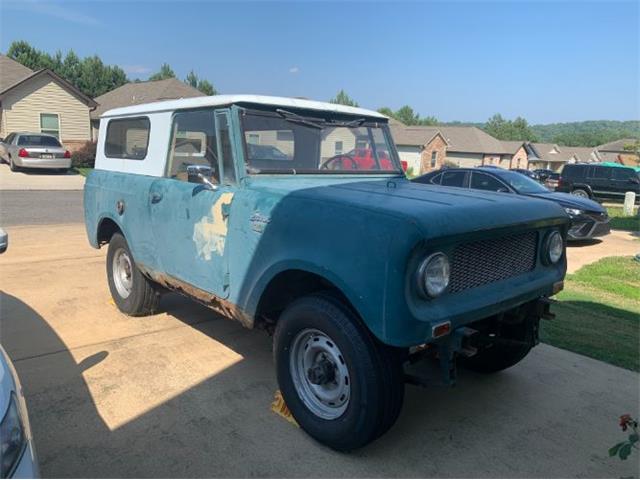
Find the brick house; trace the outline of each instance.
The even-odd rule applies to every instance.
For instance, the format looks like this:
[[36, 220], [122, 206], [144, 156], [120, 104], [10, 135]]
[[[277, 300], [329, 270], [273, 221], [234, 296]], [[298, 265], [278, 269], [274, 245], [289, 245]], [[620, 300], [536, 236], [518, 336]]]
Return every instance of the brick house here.
[[601, 145], [596, 148], [602, 160], [603, 161], [620, 163], [624, 165], [636, 167], [640, 165], [640, 157], [631, 151], [624, 148], [635, 144], [639, 139], [627, 138], [625, 139], [621, 139]]

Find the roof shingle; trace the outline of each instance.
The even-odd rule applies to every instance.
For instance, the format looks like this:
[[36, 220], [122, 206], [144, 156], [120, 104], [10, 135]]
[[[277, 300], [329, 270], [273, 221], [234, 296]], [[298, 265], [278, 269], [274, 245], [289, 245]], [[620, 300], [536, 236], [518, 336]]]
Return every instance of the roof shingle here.
[[35, 72], [16, 61], [4, 55], [0, 54], [0, 93], [5, 91], [10, 87], [21, 81], [27, 77], [34, 74]]

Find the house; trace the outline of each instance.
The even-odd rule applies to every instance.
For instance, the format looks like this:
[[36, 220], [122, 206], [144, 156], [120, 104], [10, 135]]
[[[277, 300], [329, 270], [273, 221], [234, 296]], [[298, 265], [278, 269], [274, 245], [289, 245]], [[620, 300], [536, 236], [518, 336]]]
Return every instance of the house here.
[[136, 82], [131, 82], [108, 92], [94, 99], [98, 104], [97, 108], [91, 112], [91, 117], [92, 137], [96, 142], [99, 125], [99, 119], [102, 114], [110, 109], [135, 105], [165, 100], [174, 99], [197, 97], [205, 95], [195, 88], [175, 78], [171, 78], [163, 80]]
[[601, 145], [596, 148], [602, 160], [603, 161], [620, 163], [624, 165], [637, 167], [640, 163], [640, 157], [632, 151], [627, 148], [639, 142], [640, 140], [632, 138], [624, 138], [626, 139], [621, 139]]
[[558, 172], [564, 164], [569, 163], [589, 163], [603, 161], [597, 150], [589, 147], [570, 147], [547, 143], [537, 143], [527, 142], [525, 145], [528, 155], [529, 168], [534, 169], [548, 169]]
[[68, 149], [75, 150], [91, 139], [90, 122], [90, 112], [98, 105], [95, 101], [49, 69], [34, 71], [3, 55], [0, 55], [0, 137], [5, 138], [9, 133], [20, 131], [49, 133], [56, 136]]
[[524, 142], [501, 142], [477, 127], [469, 126], [407, 126], [392, 118], [389, 123], [392, 135], [397, 146], [400, 159], [407, 162], [408, 166], [413, 169], [414, 174], [422, 174], [446, 165], [452, 166], [467, 167], [486, 165], [494, 165], [506, 168], [526, 168], [527, 160], [527, 152], [524, 146]]

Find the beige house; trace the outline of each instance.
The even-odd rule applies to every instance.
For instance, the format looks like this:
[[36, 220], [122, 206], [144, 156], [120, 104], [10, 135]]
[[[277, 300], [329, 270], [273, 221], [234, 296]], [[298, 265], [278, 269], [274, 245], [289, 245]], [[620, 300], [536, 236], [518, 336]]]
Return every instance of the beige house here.
[[46, 69], [34, 71], [3, 55], [0, 55], [0, 137], [5, 138], [10, 132], [40, 132], [55, 135], [67, 149], [73, 150], [78, 148], [91, 138], [90, 123], [90, 111], [96, 107], [97, 103], [74, 86], [50, 70]]
[[624, 165], [636, 167], [640, 165], [640, 157], [634, 152], [632, 147], [640, 140], [632, 138], [624, 138], [601, 145], [596, 148], [600, 157], [603, 161], [620, 163]]

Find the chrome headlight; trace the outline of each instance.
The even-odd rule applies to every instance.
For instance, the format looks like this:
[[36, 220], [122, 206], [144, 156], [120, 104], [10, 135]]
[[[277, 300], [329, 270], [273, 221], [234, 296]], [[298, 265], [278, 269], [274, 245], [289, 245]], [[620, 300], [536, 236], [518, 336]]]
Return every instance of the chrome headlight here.
[[0, 478], [7, 478], [12, 472], [16, 464], [20, 459], [26, 444], [26, 437], [23, 422], [20, 413], [18, 402], [16, 395], [12, 392], [10, 402], [6, 413], [0, 424]]
[[418, 270], [418, 288], [423, 295], [429, 297], [436, 297], [442, 294], [446, 289], [449, 283], [450, 271], [450, 265], [447, 256], [440, 251], [429, 256], [423, 261]]
[[561, 235], [559, 231], [555, 230], [546, 236], [544, 247], [544, 260], [547, 265], [557, 263], [561, 258], [563, 254], [564, 248], [564, 242]]
[[571, 216], [576, 216], [580, 215], [584, 213], [582, 210], [573, 208], [565, 208], [565, 212], [569, 214]]

